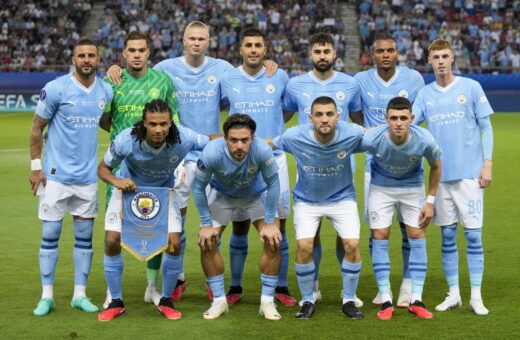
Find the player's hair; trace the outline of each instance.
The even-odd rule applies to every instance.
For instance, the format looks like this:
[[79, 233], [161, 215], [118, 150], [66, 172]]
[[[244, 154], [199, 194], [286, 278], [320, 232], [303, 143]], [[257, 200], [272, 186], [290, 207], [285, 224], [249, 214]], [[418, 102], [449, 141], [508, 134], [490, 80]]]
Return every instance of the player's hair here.
[[[171, 120], [172, 119], [173, 113], [167, 102], [161, 99], [155, 99], [145, 104], [142, 115], [142, 120], [135, 123], [130, 135], [134, 136], [138, 140], [140, 144], [146, 139], [147, 132], [144, 126], [144, 121], [146, 118], [147, 113], [168, 112]], [[180, 144], [181, 142], [179, 131], [173, 120], [166, 138], [166, 142], [167, 146], [174, 144]]]
[[256, 123], [249, 115], [236, 113], [238, 114], [233, 114], [227, 118], [223, 125], [223, 129], [225, 137], [229, 136], [228, 135], [228, 131], [233, 128], [237, 129], [242, 128], [248, 128], [251, 132], [252, 136], [256, 130]]
[[406, 98], [398, 96], [393, 98], [388, 102], [387, 106], [386, 113], [388, 113], [390, 109], [397, 110], [408, 110], [411, 114], [412, 110], [412, 106], [409, 100]]
[[192, 21], [186, 26], [183, 34], [183, 38], [186, 33], [186, 31], [190, 28], [201, 28], [207, 30], [208, 34], [209, 37], [210, 33], [210, 30], [208, 26], [202, 22], [200, 21]]
[[317, 44], [323, 46], [329, 44], [333, 47], [334, 47], [334, 42], [332, 36], [328, 33], [323, 32], [319, 32], [319, 33], [314, 34], [310, 37], [309, 46], [311, 48], [315, 45]]
[[126, 49], [128, 41], [133, 40], [145, 40], [147, 47], [149, 47], [149, 41], [148, 36], [139, 31], [132, 31], [126, 35], [124, 41], [124, 45]]
[[262, 37], [263, 41], [266, 42], [266, 38], [263, 32], [257, 28], [251, 27], [242, 31], [240, 35], [240, 44], [241, 46], [245, 37]]
[[90, 38], [84, 37], [78, 40], [74, 47], [73, 52], [73, 54], [77, 46], [95, 46], [97, 52], [98, 47], [96, 43], [92, 40]]
[[442, 39], [435, 39], [428, 47], [428, 51], [429, 55], [432, 51], [437, 51], [447, 49], [452, 50], [452, 46], [450, 42], [446, 40]]
[[326, 96], [319, 96], [321, 97], [317, 97], [312, 103], [311, 108], [311, 114], [312, 114], [314, 106], [317, 105], [324, 105], [333, 104], [335, 109], [337, 110], [337, 105], [335, 101], [330, 97]]
[[392, 40], [397, 47], [397, 42], [395, 38], [391, 35], [387, 33], [381, 33], [377, 35], [376, 36], [374, 40], [374, 44], [373, 42], [372, 48], [376, 47], [375, 46], [376, 41], [387, 40]]

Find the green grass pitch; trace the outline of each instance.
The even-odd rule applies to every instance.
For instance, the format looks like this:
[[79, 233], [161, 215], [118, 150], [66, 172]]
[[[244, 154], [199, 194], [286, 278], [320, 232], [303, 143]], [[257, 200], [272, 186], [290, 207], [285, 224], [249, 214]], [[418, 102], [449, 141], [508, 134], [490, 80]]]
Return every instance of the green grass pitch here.
[[[393, 319], [383, 323], [375, 317], [378, 308], [370, 303], [377, 291], [368, 253], [368, 226], [362, 225], [361, 243], [363, 266], [357, 295], [365, 302], [363, 320], [353, 321], [347, 319], [340, 313], [341, 303], [340, 297], [341, 283], [340, 272], [334, 251], [335, 234], [328, 221], [322, 228], [323, 255], [320, 282], [323, 299], [317, 306], [317, 313], [312, 320], [302, 321], [293, 318], [297, 308], [278, 307], [283, 317], [280, 322], [269, 322], [258, 316], [260, 284], [258, 268], [259, 241], [255, 230], [250, 233], [249, 250], [244, 279], [244, 301], [230, 308], [229, 315], [214, 321], [205, 321], [201, 315], [209, 306], [196, 241], [199, 220], [192, 202], [189, 207], [187, 230], [188, 243], [185, 264], [188, 287], [183, 299], [175, 305], [184, 314], [180, 321], [169, 321], [157, 315], [154, 307], [143, 302], [145, 283], [145, 266], [126, 253], [123, 286], [127, 315], [108, 323], [97, 322], [97, 314], [86, 314], [69, 306], [73, 289], [72, 236], [71, 216], [66, 217], [60, 243], [60, 256], [56, 276], [55, 290], [56, 310], [46, 317], [38, 318], [31, 315], [41, 293], [38, 265], [38, 252], [41, 235], [41, 225], [37, 218], [37, 199], [31, 195], [27, 178], [29, 171], [28, 137], [32, 114], [0, 114], [1, 230], [0, 282], [1, 286], [0, 333], [2, 339], [25, 338], [188, 338], [315, 338], [448, 338], [512, 338], [519, 335], [518, 313], [520, 284], [518, 273], [520, 260], [518, 224], [520, 200], [516, 185], [520, 166], [520, 114], [496, 114], [492, 119], [495, 135], [493, 184], [485, 193], [485, 223], [484, 228], [485, 270], [483, 296], [490, 313], [487, 317], [477, 317], [468, 309], [469, 295], [469, 281], [465, 255], [465, 239], [459, 227], [460, 278], [463, 307], [446, 313], [434, 312], [434, 306], [443, 300], [447, 290], [440, 257], [440, 233], [437, 227], [430, 225], [428, 235], [429, 268], [424, 291], [424, 302], [434, 313], [433, 320], [419, 320], [404, 310], [397, 310]], [[104, 185], [100, 184], [100, 214], [95, 224], [94, 243], [95, 254], [87, 294], [100, 307], [104, 299], [106, 286], [103, 271], [103, 251]], [[391, 240], [392, 288], [396, 296], [401, 276], [400, 234], [395, 225]], [[289, 285], [293, 294], [299, 297], [293, 266], [295, 247], [292, 219], [288, 219], [288, 232], [290, 247]], [[362, 198], [363, 155], [357, 157], [358, 170], [355, 175], [358, 196]], [[226, 267], [229, 262], [228, 251], [229, 231], [225, 231], [222, 249]], [[100, 157], [106, 151], [108, 135], [100, 131]], [[295, 180], [293, 158], [288, 156], [292, 184]], [[229, 281], [229, 268], [226, 268], [226, 285]]]

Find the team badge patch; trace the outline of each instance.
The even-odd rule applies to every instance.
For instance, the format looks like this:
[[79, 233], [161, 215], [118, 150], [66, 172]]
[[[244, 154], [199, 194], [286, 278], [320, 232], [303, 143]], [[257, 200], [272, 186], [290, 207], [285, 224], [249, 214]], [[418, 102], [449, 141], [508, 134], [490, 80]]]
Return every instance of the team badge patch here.
[[131, 210], [134, 215], [139, 218], [143, 220], [149, 220], [155, 217], [158, 213], [160, 209], [161, 205], [159, 199], [156, 195], [151, 192], [140, 192], [134, 196], [131, 202]]
[[346, 156], [346, 151], [344, 150], [340, 150], [337, 154], [337, 158], [342, 159], [344, 159]]
[[342, 91], [337, 91], [336, 94], [336, 98], [339, 100], [344, 100], [346, 96], [344, 92]]
[[400, 90], [398, 95], [401, 97], [406, 98], [408, 98], [408, 91], [404, 90]]
[[268, 84], [267, 86], [266, 84], [266, 89], [267, 93], [271, 93], [270, 94], [275, 92], [276, 89], [274, 85], [272, 84]]
[[255, 166], [249, 166], [248, 169], [248, 173], [252, 174], [256, 172], [257, 171], [257, 167]]
[[213, 84], [216, 83], [217, 79], [216, 79], [215, 75], [211, 74], [207, 76], [207, 80], [209, 84]]
[[149, 90], [149, 94], [151, 98], [155, 99], [159, 97], [160, 96], [160, 92], [159, 89], [158, 89], [154, 87]]
[[43, 203], [41, 206], [41, 211], [44, 213], [49, 213], [50, 209], [49, 205], [47, 203]]
[[106, 104], [106, 103], [104, 99], [100, 99], [98, 103], [98, 105], [99, 109], [103, 110], [105, 108]]
[[174, 155], [170, 158], [170, 162], [173, 163], [177, 162], [178, 158], [178, 156], [176, 155]]
[[46, 98], [46, 92], [43, 88], [40, 93], [39, 101], [40, 99], [40, 101], [44, 101]]
[[379, 216], [377, 212], [373, 211], [372, 210], [369, 214], [369, 220], [372, 222], [377, 222], [379, 218]]
[[466, 103], [467, 99], [466, 96], [462, 95], [458, 95], [456, 99], [459, 104], [463, 104]]
[[113, 212], [112, 212], [108, 214], [107, 218], [108, 222], [113, 223], [117, 221], [117, 213]]
[[418, 160], [419, 160], [420, 156], [418, 155], [411, 155], [410, 157], [409, 155], [409, 160], [412, 162], [414, 162]]
[[481, 102], [484, 103], [488, 101], [486, 96], [481, 96], [480, 99]]

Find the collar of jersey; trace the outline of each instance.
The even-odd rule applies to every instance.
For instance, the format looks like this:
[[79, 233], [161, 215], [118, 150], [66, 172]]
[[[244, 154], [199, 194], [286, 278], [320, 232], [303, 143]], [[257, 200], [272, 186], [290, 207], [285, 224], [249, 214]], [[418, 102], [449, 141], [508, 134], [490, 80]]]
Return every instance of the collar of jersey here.
[[325, 148], [335, 142], [337, 138], [338, 133], [337, 129], [337, 125], [336, 127], [334, 136], [328, 143], [324, 144], [323, 144], [315, 137], [314, 132], [314, 127], [311, 123], [311, 128], [309, 131], [311, 139], [316, 142], [319, 147], [324, 148]]
[[144, 140], [143, 143], [142, 143], [147, 150], [148, 151], [152, 153], [157, 155], [158, 154], [162, 152], [166, 146], [166, 142], [162, 142], [164, 143], [158, 148], [157, 149], [152, 147]]
[[316, 77], [311, 70], [308, 73], [310, 78], [316, 82], [322, 85], [325, 85], [333, 81], [336, 77], [338, 73], [335, 71], [334, 71], [332, 76], [329, 78], [325, 80], [321, 80]]
[[[225, 153], [232, 162], [238, 165], [240, 165], [244, 163], [248, 158], [249, 156], [249, 152], [246, 156], [242, 161], [239, 161], [235, 160], [229, 152], [227, 145], [225, 145], [225, 150], [224, 148]], [[251, 152], [251, 149], [248, 151]], [[252, 145], [251, 146], [252, 148]]]
[[181, 60], [184, 65], [191, 70], [196, 73], [200, 72], [202, 68], [206, 65], [208, 61], [208, 57], [206, 56], [205, 55], [203, 63], [200, 66], [196, 67], [194, 67], [187, 62], [185, 56], [182, 56]]
[[405, 142], [400, 145], [396, 145], [391, 139], [388, 131], [385, 133], [385, 136], [388, 141], [393, 148], [397, 150], [399, 150], [407, 146], [411, 141], [413, 136], [412, 133], [411, 129], [409, 129], [409, 133], [408, 138]]
[[242, 65], [238, 67], [239, 71], [247, 78], [251, 80], [255, 80], [259, 78], [265, 74], [265, 67], [262, 67], [262, 68], [258, 73], [254, 75], [250, 75], [244, 70]]
[[82, 90], [87, 93], [90, 93], [94, 88], [96, 84], [97, 80], [97, 75], [95, 78], [94, 82], [88, 88], [86, 87], [82, 84], [74, 77], [74, 73], [72, 71], [71, 75], [72, 81]]
[[377, 72], [377, 68], [374, 69], [376, 79], [380, 82], [380, 84], [386, 87], [389, 87], [397, 78], [399, 74], [399, 67], [396, 67], [396, 71], [394, 75], [387, 81], [381, 78]]
[[445, 87], [441, 87], [436, 81], [433, 83], [435, 88], [440, 91], [444, 93], [448, 92], [451, 88], [455, 86], [455, 84], [459, 81], [460, 77], [458, 76], [454, 76], [454, 79], [452, 83]]

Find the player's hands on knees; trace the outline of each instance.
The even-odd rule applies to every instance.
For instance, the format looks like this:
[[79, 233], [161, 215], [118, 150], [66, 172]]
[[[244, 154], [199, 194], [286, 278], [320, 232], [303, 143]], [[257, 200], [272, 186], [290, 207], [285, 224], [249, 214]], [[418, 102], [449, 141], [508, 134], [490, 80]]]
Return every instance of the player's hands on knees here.
[[259, 232], [260, 240], [263, 243], [267, 242], [270, 246], [274, 249], [278, 247], [282, 239], [282, 235], [279, 228], [275, 223], [269, 224], [265, 223], [262, 227]]
[[107, 71], [107, 75], [110, 81], [114, 83], [116, 85], [121, 85], [122, 81], [122, 75], [123, 71], [122, 68], [117, 65], [112, 65]]
[[419, 225], [422, 229], [423, 228], [427, 227], [430, 223], [433, 216], [433, 204], [429, 203], [425, 203], [421, 211], [419, 218]]
[[38, 170], [34, 171], [31, 171], [30, 175], [29, 176], [29, 180], [31, 184], [31, 190], [33, 191], [33, 195], [35, 195], [39, 194], [38, 191], [40, 184], [44, 186], [46, 186], [46, 178], [43, 172], [43, 170]]
[[112, 184], [117, 188], [124, 191], [135, 191], [137, 188], [136, 184], [130, 179], [128, 178], [125, 178], [121, 179], [114, 180], [114, 182]]
[[483, 168], [482, 169], [479, 178], [479, 182], [480, 188], [486, 188], [491, 185], [492, 179], [492, 174], [491, 165], [486, 161]]
[[265, 60], [264, 63], [264, 65], [266, 69], [266, 76], [269, 77], [273, 76], [276, 72], [278, 68], [278, 64], [272, 60]]
[[201, 226], [199, 230], [198, 241], [201, 250], [211, 250], [212, 248], [212, 240], [214, 237], [218, 239], [219, 235], [219, 232], [217, 228], [213, 228], [210, 224], [210, 226]]

